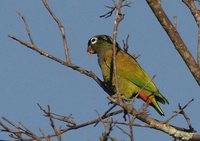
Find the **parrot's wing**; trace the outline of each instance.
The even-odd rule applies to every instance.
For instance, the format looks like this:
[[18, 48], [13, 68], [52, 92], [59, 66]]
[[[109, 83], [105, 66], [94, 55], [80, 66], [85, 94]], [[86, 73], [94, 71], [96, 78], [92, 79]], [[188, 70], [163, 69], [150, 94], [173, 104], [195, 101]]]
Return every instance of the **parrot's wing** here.
[[[146, 73], [140, 66], [136, 60], [133, 57], [121, 50], [117, 52], [116, 59], [117, 74], [118, 76], [128, 80], [130, 81], [140, 88], [144, 88], [143, 89], [148, 91], [152, 93], [157, 92], [158, 92], [158, 90], [155, 85], [152, 81], [151, 79]], [[110, 68], [111, 64], [111, 62], [110, 64], [112, 58], [108, 57], [105, 60], [106, 65]]]

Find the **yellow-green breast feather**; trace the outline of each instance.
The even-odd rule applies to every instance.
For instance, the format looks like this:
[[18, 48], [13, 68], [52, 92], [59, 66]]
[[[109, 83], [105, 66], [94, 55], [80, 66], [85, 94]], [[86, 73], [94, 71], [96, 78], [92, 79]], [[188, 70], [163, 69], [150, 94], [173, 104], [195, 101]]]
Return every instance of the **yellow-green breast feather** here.
[[[140, 66], [134, 58], [128, 54], [121, 50], [119, 52], [118, 50], [116, 57], [116, 61], [117, 75], [127, 80], [132, 82], [134, 84], [140, 88], [143, 88], [148, 91], [152, 93], [153, 92], [157, 92], [158, 90], [155, 85], [151, 80], [151, 79], [146, 73]], [[106, 64], [110, 71], [111, 60], [112, 58], [112, 50], [108, 50], [105, 55], [106, 55], [105, 59], [104, 59]]]

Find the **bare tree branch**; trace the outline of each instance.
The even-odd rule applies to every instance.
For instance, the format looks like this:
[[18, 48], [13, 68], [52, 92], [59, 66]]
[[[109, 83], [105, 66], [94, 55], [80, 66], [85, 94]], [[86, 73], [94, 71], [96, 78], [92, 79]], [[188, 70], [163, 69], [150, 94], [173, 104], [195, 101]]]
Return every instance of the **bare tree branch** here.
[[8, 123], [13, 127], [17, 129], [18, 130], [13, 130], [6, 126], [2, 123], [0, 124], [4, 129], [5, 130], [1, 130], [5, 132], [11, 133], [10, 136], [10, 137], [15, 139], [18, 140], [27, 140], [21, 135], [25, 135], [29, 137], [34, 140], [41, 141], [41, 138], [39, 137], [29, 129], [25, 127], [22, 123], [18, 123], [20, 124], [18, 125], [14, 123], [10, 120], [4, 117], [1, 118]]
[[[113, 106], [108, 109], [100, 118], [101, 119], [103, 119], [113, 108], [117, 106], [117, 104], [113, 104]], [[93, 126], [95, 126], [100, 122], [98, 122]]]
[[157, 120], [151, 117], [144, 113], [142, 113], [142, 114], [135, 109], [132, 105], [128, 105], [122, 102], [123, 103], [118, 103], [116, 102], [120, 102], [116, 100], [111, 97], [110, 96], [110, 100], [114, 103], [117, 103], [119, 105], [129, 113], [134, 116], [136, 116], [136, 118], [145, 123], [151, 128], [161, 131], [171, 136], [176, 139], [186, 140], [195, 141], [200, 141], [200, 134], [198, 134], [191, 132], [187, 132], [191, 130], [186, 130], [182, 128], [178, 127], [168, 124], [162, 123], [162, 121]]
[[129, 33], [126, 38], [126, 41], [123, 40], [123, 46], [124, 44], [123, 48], [126, 53], [128, 53], [129, 44], [128, 46]]
[[196, 22], [198, 29], [198, 37], [197, 52], [197, 62], [200, 68], [200, 12], [198, 8], [196, 6], [194, 0], [182, 0], [183, 3], [188, 7], [191, 12], [191, 13], [193, 16]]
[[134, 118], [132, 118], [132, 116], [128, 114], [128, 118], [129, 126], [129, 130], [130, 134], [129, 132], [130, 136], [129, 136], [131, 141], [134, 141], [133, 128], [132, 123], [134, 122]]
[[[39, 108], [44, 114], [45, 117], [49, 117], [49, 118], [53, 119], [67, 123], [67, 126], [72, 127], [70, 126], [75, 126], [76, 125], [75, 120], [74, 122], [71, 116], [72, 115], [66, 116], [65, 116], [53, 113], [46, 110], [39, 104], [37, 104]], [[48, 106], [49, 108], [49, 105]]]
[[58, 141], [62, 141], [62, 138], [60, 133], [59, 135], [60, 130], [58, 130], [51, 115], [50, 108], [49, 104], [48, 106], [48, 113], [49, 117], [48, 115], [50, 122], [50, 124], [52, 128], [53, 129], [56, 136], [58, 140]]
[[[117, 5], [117, 1], [115, 0], [114, 1], [114, 7], [116, 8], [115, 13], [114, 23], [113, 32], [113, 47], [112, 62], [112, 68], [113, 74], [112, 72], [111, 83], [114, 80], [115, 88], [118, 101], [119, 101], [123, 100], [121, 98], [121, 92], [120, 94], [118, 83], [119, 83], [118, 80], [117, 72], [116, 63], [116, 52], [117, 54], [116, 42], [118, 31], [118, 27], [120, 23], [124, 18], [124, 14], [121, 13], [121, 9], [123, 5], [123, 2], [125, 1], [121, 0], [120, 0], [118, 4]], [[112, 79], [113, 77], [113, 80]]]
[[70, 59], [69, 50], [67, 45], [67, 41], [66, 37], [65, 28], [64, 27], [58, 18], [54, 13], [49, 6], [47, 2], [47, 0], [42, 0], [43, 3], [46, 8], [47, 9], [49, 13], [57, 24], [60, 30], [62, 36], [64, 49], [65, 51], [66, 62], [69, 64], [71, 63]]
[[[114, 6], [108, 6], [106, 5], [105, 7], [111, 10], [106, 13], [100, 16], [100, 18], [107, 18], [112, 16], [114, 11], [116, 10], [117, 6], [117, 2], [114, 0], [113, 0]], [[128, 2], [124, 0], [123, 1], [121, 5], [121, 8], [126, 7], [130, 7], [131, 3], [132, 2]], [[121, 3], [120, 1], [119, 5]]]
[[[1, 122], [0, 121], [0, 125], [3, 129], [0, 130], [3, 132], [5, 132], [16, 135], [13, 137], [16, 139], [12, 141], [31, 141], [35, 140], [39, 141], [43, 139], [49, 139], [50, 141], [50, 138], [57, 137], [69, 131], [74, 130], [88, 126], [96, 123], [104, 119], [106, 119], [115, 115], [117, 115], [124, 112], [124, 110], [119, 110], [107, 114], [103, 117], [100, 119], [99, 117], [93, 120], [79, 124], [75, 124], [66, 128], [56, 129], [56, 133], [54, 134], [44, 135], [44, 132], [40, 129], [41, 134], [42, 132], [42, 136], [38, 136], [34, 134], [31, 133], [29, 129], [25, 129], [17, 125], [11, 121], [4, 117], [3, 118], [4, 120], [15, 128], [15, 129], [8, 127], [4, 124]], [[49, 114], [48, 118], [53, 119], [52, 113], [49, 110]], [[26, 135], [30, 137], [31, 138], [22, 138], [22, 135]], [[42, 110], [42, 111], [45, 115], [43, 116], [47, 117], [46, 114], [46, 110]], [[51, 126], [55, 127], [54, 120], [52, 125]], [[42, 109], [44, 109], [43, 107]]]
[[181, 56], [184, 61], [188, 67], [193, 76], [199, 85], [200, 85], [200, 68], [199, 66], [190, 52], [182, 39], [174, 26], [168, 18], [163, 9], [162, 10], [161, 1], [159, 0], [146, 0], [149, 6], [152, 10], [155, 15], [162, 26], [165, 30], [175, 47], [178, 52]]
[[184, 110], [181, 110], [181, 109], [185, 108], [184, 107], [182, 108], [180, 104], [179, 103], [179, 108], [181, 111], [180, 114], [182, 114], [184, 117], [188, 125], [190, 130], [192, 131], [190, 132], [196, 132], [192, 126], [191, 121], [190, 123], [190, 118], [189, 117]]
[[107, 121], [106, 122], [102, 121], [101, 122], [103, 123], [105, 130], [103, 134], [102, 133], [102, 137], [100, 137], [100, 141], [108, 141], [108, 140], [110, 137], [110, 135], [113, 129], [113, 124], [112, 117], [111, 119], [107, 119]]
[[189, 102], [182, 107], [179, 106], [179, 110], [174, 112], [175, 113], [166, 120], [162, 122], [164, 123], [169, 123], [169, 121], [176, 117], [187, 107], [188, 107], [191, 102], [193, 102], [193, 100], [192, 98]]
[[97, 83], [101, 87], [109, 94], [112, 94], [113, 93], [111, 89], [106, 86], [104, 82], [99, 79], [93, 72], [86, 70], [78, 66], [73, 64], [70, 62], [66, 62], [46, 52], [36, 47], [35, 43], [34, 42], [31, 37], [30, 29], [28, 25], [24, 16], [23, 15], [23, 19], [22, 17], [24, 23], [27, 30], [27, 34], [29, 35], [29, 38], [32, 44], [30, 44], [14, 36], [9, 35], [8, 37], [9, 37], [14, 40], [18, 42], [26, 47], [27, 47], [37, 52], [42, 55], [59, 63], [70, 68], [79, 72], [94, 79]]
[[45, 135], [44, 131], [41, 129], [39, 129], [40, 132], [44, 138], [45, 139], [47, 140], [45, 141], [50, 141], [50, 137]]
[[18, 12], [18, 14], [21, 18], [22, 19], [26, 29], [26, 31], [28, 35], [30, 41], [33, 46], [35, 46], [35, 44], [32, 38], [32, 36], [28, 25], [25, 18], [22, 14]]
[[198, 39], [197, 52], [197, 62], [200, 68], [200, 25], [198, 28]]
[[[124, 129], [119, 126], [115, 126], [121, 131], [123, 132], [121, 133], [123, 133], [129, 137], [130, 139], [131, 137], [132, 136], [128, 133], [130, 132], [128, 132]], [[131, 141], [132, 141], [132, 140], [131, 139]]]
[[119, 101], [122, 100], [121, 97], [121, 95], [119, 91], [118, 84], [118, 79], [116, 73], [117, 69], [116, 71], [116, 39], [117, 37], [118, 27], [120, 23], [124, 18], [124, 14], [121, 13], [121, 8], [125, 7], [129, 7], [131, 3], [129, 3], [124, 0], [119, 0], [119, 2], [116, 1], [118, 0], [113, 0], [113, 2], [114, 6], [105, 6], [110, 9], [112, 9], [109, 12], [105, 14], [100, 16], [100, 18], [104, 17], [107, 18], [111, 16], [112, 16], [112, 15], [115, 10], [114, 24], [113, 31], [113, 48], [112, 63], [112, 67], [111, 71], [112, 69], [111, 83], [114, 79], [115, 89], [115, 93], [117, 97], [117, 98]]

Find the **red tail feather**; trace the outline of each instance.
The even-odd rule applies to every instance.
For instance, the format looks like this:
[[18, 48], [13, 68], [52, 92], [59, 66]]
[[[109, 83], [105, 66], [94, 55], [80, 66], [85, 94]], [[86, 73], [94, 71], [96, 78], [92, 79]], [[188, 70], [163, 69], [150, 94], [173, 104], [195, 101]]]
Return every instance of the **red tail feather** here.
[[146, 102], [150, 102], [150, 98], [143, 93], [141, 93], [140, 92], [139, 97]]

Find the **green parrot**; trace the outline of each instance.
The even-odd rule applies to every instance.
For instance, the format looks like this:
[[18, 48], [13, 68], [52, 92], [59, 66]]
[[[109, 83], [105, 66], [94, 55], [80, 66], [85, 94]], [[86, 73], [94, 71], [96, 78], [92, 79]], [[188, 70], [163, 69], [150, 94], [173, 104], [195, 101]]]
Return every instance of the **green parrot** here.
[[[160, 115], [164, 115], [164, 113], [158, 104], [158, 102], [162, 103], [163, 104], [168, 103], [168, 100], [160, 93], [158, 89], [147, 74], [141, 67], [134, 57], [122, 50], [118, 44], [117, 42], [116, 44], [116, 73], [118, 80], [118, 85], [119, 93], [127, 98], [132, 98], [138, 94], [138, 98], [140, 98], [146, 102], [147, 102], [156, 109], [156, 110]], [[104, 81], [107, 84], [113, 88], [115, 86], [112, 73], [112, 62], [113, 44], [113, 40], [110, 36], [104, 35], [99, 35], [92, 37], [88, 42], [88, 46], [87, 50], [88, 54], [97, 54], [98, 58], [98, 62], [101, 69]]]

